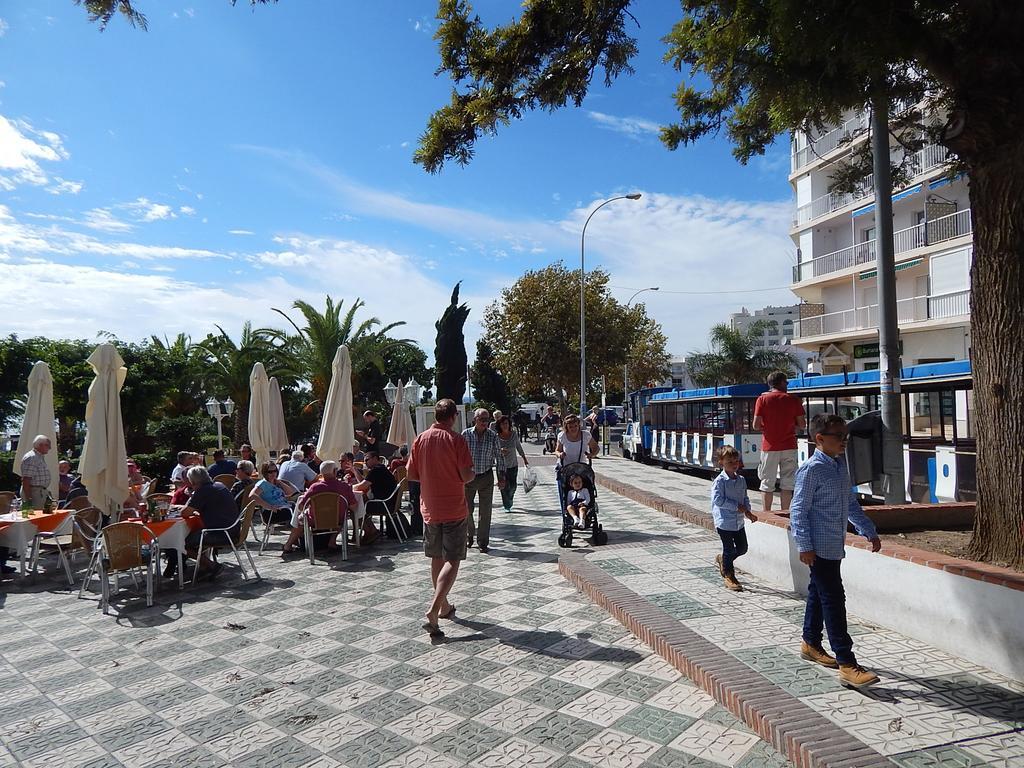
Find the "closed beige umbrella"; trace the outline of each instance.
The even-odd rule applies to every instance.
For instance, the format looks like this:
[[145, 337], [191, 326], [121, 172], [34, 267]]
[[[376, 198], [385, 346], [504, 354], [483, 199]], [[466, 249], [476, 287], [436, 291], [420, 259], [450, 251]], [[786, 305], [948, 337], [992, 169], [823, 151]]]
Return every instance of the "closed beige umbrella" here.
[[350, 355], [347, 346], [340, 345], [332, 363], [332, 376], [323, 411], [323, 416], [317, 449], [318, 455], [324, 460], [337, 461], [344, 453], [353, 451], [355, 440], [351, 378], [352, 371]]
[[273, 445], [273, 434], [272, 419], [270, 407], [270, 384], [264, 365], [258, 361], [253, 367], [250, 377], [250, 396], [248, 420], [249, 441], [257, 460], [260, 465], [270, 459], [270, 450], [278, 448]]
[[130, 492], [125, 441], [121, 410], [120, 395], [127, 373], [123, 360], [112, 344], [102, 344], [87, 358], [96, 375], [90, 387], [85, 417], [86, 425], [86, 438], [79, 464], [82, 481], [94, 506], [112, 515], [126, 499]]
[[14, 473], [20, 477], [21, 458], [33, 448], [33, 442], [36, 436], [43, 435], [51, 440], [51, 450], [44, 458], [50, 474], [49, 494], [55, 501], [59, 497], [58, 453], [54, 422], [53, 389], [52, 377], [47, 363], [38, 360], [32, 368], [28, 381], [28, 399], [20, 433], [19, 441], [14, 451]]
[[403, 382], [399, 380], [397, 384], [397, 388], [387, 440], [391, 444], [398, 447], [405, 445], [411, 446], [416, 434], [409, 408], [404, 395], [405, 390]]
[[274, 377], [269, 379], [269, 389], [271, 424], [271, 440], [273, 449], [279, 451], [290, 448], [290, 442], [288, 437], [283, 408], [282, 398], [278, 380]]

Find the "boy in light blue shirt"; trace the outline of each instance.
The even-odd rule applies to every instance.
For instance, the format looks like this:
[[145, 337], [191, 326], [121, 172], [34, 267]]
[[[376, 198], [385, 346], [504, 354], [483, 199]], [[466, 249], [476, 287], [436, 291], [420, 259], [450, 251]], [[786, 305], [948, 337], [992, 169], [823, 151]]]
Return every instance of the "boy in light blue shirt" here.
[[[812, 418], [809, 433], [816, 446], [814, 454], [797, 469], [794, 494], [790, 508], [791, 531], [802, 562], [811, 568], [801, 647], [801, 658], [832, 668], [838, 667], [840, 683], [846, 687], [862, 688], [879, 681], [877, 675], [861, 667], [853, 654], [853, 642], [848, 632], [844, 589], [839, 568], [845, 555], [845, 539], [848, 522], [853, 524], [858, 533], [871, 541], [873, 553], [879, 551], [882, 546], [874, 525], [861, 508], [853, 490], [844, 454], [847, 438], [847, 425], [839, 415], [823, 413]], [[827, 633], [834, 658], [824, 651], [822, 644], [823, 628]]]
[[746, 553], [748, 546], [744, 525], [744, 518], [756, 523], [757, 519], [750, 509], [746, 480], [739, 472], [741, 463], [739, 453], [733, 446], [724, 446], [717, 452], [717, 462], [723, 471], [714, 479], [711, 490], [713, 520], [723, 545], [723, 553], [715, 558], [727, 588], [733, 591], [742, 591], [743, 587], [735, 577], [734, 560]]

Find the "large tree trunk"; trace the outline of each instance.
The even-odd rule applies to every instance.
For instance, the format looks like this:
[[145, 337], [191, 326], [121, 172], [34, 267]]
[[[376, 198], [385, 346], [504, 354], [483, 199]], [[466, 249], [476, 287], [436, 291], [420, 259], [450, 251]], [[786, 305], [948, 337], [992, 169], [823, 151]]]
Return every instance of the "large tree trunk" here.
[[236, 404], [234, 415], [234, 428], [233, 432], [234, 444], [236, 450], [246, 443], [248, 443], [248, 429], [249, 401], [246, 399]]
[[1015, 143], [1003, 143], [1002, 152], [988, 152], [982, 162], [970, 163], [970, 190], [974, 237], [971, 303], [974, 392], [974, 431], [977, 438], [977, 508], [971, 550], [978, 557], [1024, 568], [1024, 449], [1020, 440], [1024, 435], [1024, 237], [1024, 145], [1017, 136]]

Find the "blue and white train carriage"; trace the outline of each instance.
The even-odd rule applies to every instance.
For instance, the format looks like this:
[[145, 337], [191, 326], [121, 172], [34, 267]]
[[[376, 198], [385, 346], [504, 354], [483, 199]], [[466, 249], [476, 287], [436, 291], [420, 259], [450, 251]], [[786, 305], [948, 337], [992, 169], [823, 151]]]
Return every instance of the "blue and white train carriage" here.
[[[976, 443], [973, 426], [972, 378], [970, 361], [952, 361], [904, 367], [902, 377], [904, 463], [907, 499], [914, 502], [975, 500]], [[729, 444], [740, 452], [746, 473], [755, 474], [760, 457], [761, 434], [752, 429], [754, 402], [768, 388], [760, 383], [687, 390], [648, 389], [630, 393], [630, 411], [637, 418], [627, 426], [622, 445], [623, 454], [630, 458], [692, 469], [712, 470], [715, 450]], [[847, 421], [879, 407], [879, 374], [877, 370], [825, 375], [805, 375], [789, 380], [789, 391], [803, 400], [807, 421], [820, 412], [838, 413]], [[798, 437], [799, 458], [802, 463], [812, 453], [807, 434]], [[866, 484], [858, 489], [865, 496], [881, 496], [881, 489]]]

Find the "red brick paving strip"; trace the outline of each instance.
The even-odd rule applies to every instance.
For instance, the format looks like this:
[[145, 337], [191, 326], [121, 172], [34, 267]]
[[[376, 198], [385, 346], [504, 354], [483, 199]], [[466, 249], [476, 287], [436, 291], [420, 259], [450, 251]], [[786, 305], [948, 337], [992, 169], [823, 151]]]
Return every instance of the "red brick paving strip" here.
[[792, 761], [799, 768], [866, 768], [878, 766], [893, 767], [892, 762], [816, 712], [803, 703], [697, 633], [685, 626], [659, 607], [648, 602], [578, 553], [566, 552], [559, 558], [559, 571], [571, 582], [682, 673], [686, 675], [761, 737]]

